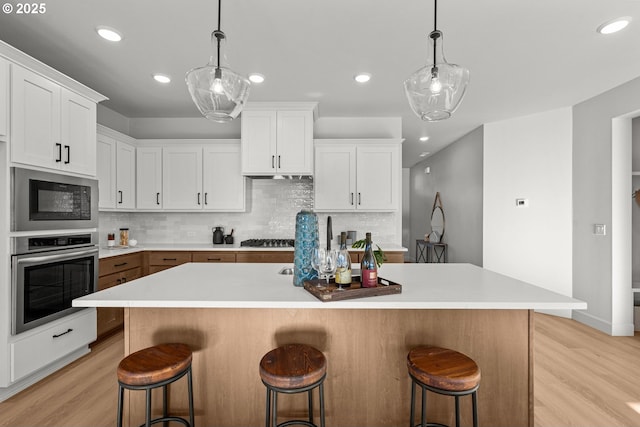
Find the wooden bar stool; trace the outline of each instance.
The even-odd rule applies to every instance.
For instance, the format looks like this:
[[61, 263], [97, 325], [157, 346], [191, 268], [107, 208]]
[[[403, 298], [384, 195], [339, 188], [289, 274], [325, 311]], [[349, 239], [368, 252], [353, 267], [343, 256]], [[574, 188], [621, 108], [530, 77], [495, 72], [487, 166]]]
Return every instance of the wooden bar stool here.
[[[323, 383], [326, 376], [326, 360], [323, 353], [313, 347], [302, 344], [288, 344], [272, 350], [265, 354], [260, 362], [260, 376], [267, 389], [266, 402], [266, 427], [282, 427], [294, 424], [299, 424], [311, 427], [317, 427], [314, 423], [312, 392], [314, 388], [319, 388], [320, 414], [320, 427], [325, 427], [324, 394]], [[309, 420], [290, 420], [277, 425], [277, 393], [293, 394], [302, 392], [308, 392], [308, 402]]]
[[473, 426], [478, 427], [477, 412], [477, 391], [481, 377], [480, 369], [472, 359], [465, 355], [456, 351], [444, 348], [428, 346], [423, 346], [412, 349], [407, 356], [407, 365], [409, 374], [412, 379], [410, 427], [414, 427], [415, 405], [415, 395], [416, 385], [420, 386], [422, 391], [421, 420], [420, 426], [443, 426], [443, 424], [433, 423], [426, 423], [426, 391], [455, 397], [455, 411], [456, 427], [460, 426], [459, 396], [472, 395], [473, 419]]
[[[124, 389], [146, 391], [146, 427], [156, 423], [173, 421], [181, 423], [188, 427], [194, 427], [194, 414], [191, 365], [192, 361], [192, 351], [187, 345], [176, 343], [162, 344], [140, 350], [124, 358], [118, 365], [117, 373], [119, 388], [117, 427], [122, 427]], [[188, 380], [188, 392], [190, 421], [176, 416], [168, 416], [167, 399], [167, 385], [178, 380], [186, 375]], [[163, 416], [151, 420], [151, 393], [153, 388], [163, 387]]]

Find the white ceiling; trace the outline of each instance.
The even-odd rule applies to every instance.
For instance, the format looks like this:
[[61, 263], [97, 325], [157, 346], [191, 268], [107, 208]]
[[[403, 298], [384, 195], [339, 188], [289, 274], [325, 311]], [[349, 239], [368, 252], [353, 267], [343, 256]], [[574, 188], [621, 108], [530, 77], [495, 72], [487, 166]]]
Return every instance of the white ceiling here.
[[[570, 106], [640, 76], [640, 0], [441, 0], [438, 5], [438, 28], [444, 32], [446, 60], [471, 68], [471, 81], [465, 98], [452, 119], [435, 123], [422, 122], [412, 114], [405, 97], [402, 83], [410, 74], [427, 63], [427, 36], [433, 25], [433, 0], [222, 0], [222, 30], [228, 35], [227, 57], [230, 68], [245, 75], [256, 71], [266, 76], [266, 82], [252, 87], [249, 101], [318, 101], [320, 117], [403, 117], [403, 164], [406, 168], [420, 161], [419, 152], [436, 152], [482, 124], [553, 109]], [[103, 105], [128, 117], [199, 117], [184, 83], [184, 73], [193, 67], [205, 65], [211, 53], [210, 32], [217, 27], [217, 1], [195, 0], [49, 0], [44, 15], [0, 14], [0, 39], [16, 47], [111, 98]], [[621, 33], [603, 37], [595, 31], [600, 23], [621, 16], [632, 16], [636, 20]], [[99, 39], [94, 30], [99, 24], [117, 28], [125, 35], [118, 45]], [[166, 87], [150, 79], [154, 71], [169, 74], [174, 80]], [[362, 70], [373, 74], [367, 85], [356, 84], [351, 77]], [[431, 136], [427, 143], [417, 141], [422, 134]]]

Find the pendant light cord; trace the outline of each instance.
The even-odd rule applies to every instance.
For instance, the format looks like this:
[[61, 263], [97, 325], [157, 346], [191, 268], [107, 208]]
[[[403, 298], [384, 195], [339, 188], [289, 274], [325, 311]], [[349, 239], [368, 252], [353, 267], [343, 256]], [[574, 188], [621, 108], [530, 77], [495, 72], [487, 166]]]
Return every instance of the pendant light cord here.
[[433, 35], [437, 35], [437, 0], [434, 0], [434, 29], [432, 33], [433, 45], [433, 65], [435, 69], [436, 67], [436, 41], [438, 37]]
[[220, 30], [221, 24], [221, 0], [218, 0], [218, 26], [217, 30], [215, 30], [213, 34], [216, 38], [217, 42], [217, 58], [216, 69], [220, 69], [220, 59], [221, 41], [224, 37], [224, 33]]

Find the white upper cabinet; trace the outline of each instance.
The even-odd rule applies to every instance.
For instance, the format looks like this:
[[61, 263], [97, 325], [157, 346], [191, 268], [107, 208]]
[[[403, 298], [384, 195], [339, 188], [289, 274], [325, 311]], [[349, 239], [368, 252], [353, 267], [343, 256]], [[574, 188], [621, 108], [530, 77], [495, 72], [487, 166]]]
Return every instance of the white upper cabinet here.
[[315, 172], [314, 177], [315, 211], [395, 211], [400, 209], [401, 177], [401, 140], [315, 140]]
[[160, 197], [163, 209], [178, 210], [237, 211], [245, 211], [246, 178], [241, 174], [240, 145], [238, 141], [217, 141], [209, 144], [190, 145], [183, 143], [176, 143], [163, 147], [162, 158], [162, 189]]
[[63, 146], [63, 155], [62, 168], [73, 172], [95, 176], [96, 172], [96, 130], [96, 103], [65, 89], [61, 89], [61, 139]]
[[99, 208], [107, 210], [113, 209], [134, 210], [136, 200], [135, 194], [136, 178], [136, 148], [132, 143], [133, 139], [125, 135], [100, 125], [98, 127], [96, 148], [98, 160], [97, 167], [97, 173], [99, 189]]
[[63, 170], [76, 173], [94, 176], [96, 172], [96, 106], [95, 102], [74, 93], [46, 77], [14, 64], [11, 67], [11, 158], [12, 162]]
[[48, 79], [16, 65], [12, 65], [11, 90], [11, 127], [12, 131], [11, 140], [12, 145], [11, 154], [11, 160], [15, 162], [50, 168], [54, 167], [58, 168], [63, 160], [63, 149], [60, 137], [61, 114], [60, 93], [61, 89], [59, 85]]
[[136, 192], [137, 208], [142, 209], [157, 210], [163, 208], [162, 199], [162, 147], [138, 147], [136, 154]]
[[241, 174], [241, 167], [240, 144], [235, 142], [217, 143], [203, 147], [203, 175], [204, 209], [212, 211], [245, 211], [246, 178]]
[[313, 175], [313, 126], [317, 103], [254, 103], [246, 107], [241, 116], [242, 170], [243, 175], [273, 175], [277, 174], [300, 175]]
[[163, 207], [166, 209], [194, 210], [196, 209], [201, 210], [204, 202], [204, 197], [202, 189], [202, 146], [181, 146], [181, 143], [174, 146], [163, 147], [163, 168], [162, 172], [163, 192]]
[[7, 141], [9, 134], [9, 83], [10, 79], [9, 62], [1, 58], [0, 59], [0, 141]]
[[135, 195], [136, 183], [136, 148], [133, 146], [121, 141], [117, 141], [116, 152], [116, 198], [116, 209], [134, 209], [136, 199]]
[[97, 163], [97, 171], [99, 195], [99, 209], [114, 209], [116, 205], [116, 140], [97, 132], [97, 158], [100, 159]]

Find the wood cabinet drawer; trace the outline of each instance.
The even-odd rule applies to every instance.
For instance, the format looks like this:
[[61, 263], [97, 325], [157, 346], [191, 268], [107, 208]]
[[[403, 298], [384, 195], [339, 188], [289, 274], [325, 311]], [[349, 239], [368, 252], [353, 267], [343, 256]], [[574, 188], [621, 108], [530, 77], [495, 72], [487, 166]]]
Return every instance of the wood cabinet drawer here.
[[220, 251], [208, 251], [204, 252], [192, 252], [192, 262], [225, 262], [232, 263], [236, 262], [236, 255], [234, 252]]
[[138, 253], [122, 255], [100, 259], [99, 264], [99, 276], [104, 276], [142, 266], [142, 252], [138, 252]]
[[102, 307], [97, 309], [97, 336], [100, 338], [117, 328], [121, 328], [124, 324], [124, 310], [120, 307]]
[[[399, 252], [397, 251], [393, 252], [385, 251], [386, 263], [404, 263], [404, 252]], [[357, 263], [361, 262], [362, 258], [363, 258], [364, 252], [360, 251], [350, 251], [350, 254], [352, 263]]]
[[293, 263], [294, 257], [293, 251], [248, 251], [244, 252], [237, 252], [236, 259], [237, 262], [257, 263]]
[[179, 265], [185, 263], [191, 262], [191, 252], [185, 251], [154, 251], [149, 254], [149, 266], [172, 266]]
[[61, 322], [54, 322], [39, 332], [31, 334], [10, 344], [11, 366], [11, 381], [16, 381], [94, 341], [96, 337], [96, 309], [88, 308], [66, 317]]
[[98, 290], [102, 290], [105, 289], [122, 284], [129, 281], [142, 277], [142, 267], [137, 267], [132, 269], [121, 272], [99, 277], [98, 282]]

